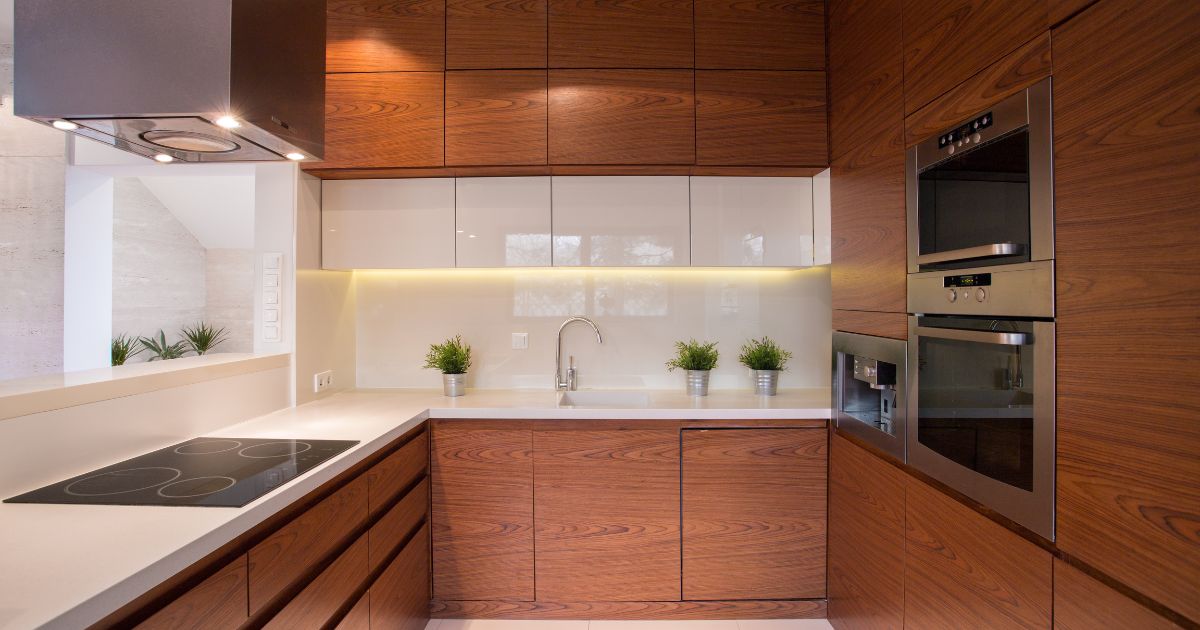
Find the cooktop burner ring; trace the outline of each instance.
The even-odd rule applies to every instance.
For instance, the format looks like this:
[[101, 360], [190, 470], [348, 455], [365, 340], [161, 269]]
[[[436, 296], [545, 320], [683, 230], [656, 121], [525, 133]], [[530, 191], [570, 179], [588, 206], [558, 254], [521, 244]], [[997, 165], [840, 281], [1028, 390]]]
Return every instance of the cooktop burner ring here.
[[[109, 496], [146, 490], [174, 482], [182, 476], [182, 471], [176, 468], [168, 467], [153, 466], [151, 467], [140, 467], [108, 471], [88, 476], [73, 482], [63, 488], [63, 492], [69, 495], [81, 497], [92, 497]], [[119, 479], [118, 474], [136, 471], [147, 471], [150, 470], [160, 470], [173, 472], [174, 476], [167, 479], [147, 484], [141, 485], [137, 487], [103, 492], [80, 492], [71, 488], [86, 482], [102, 478], [110, 477]], [[138, 479], [135, 475], [132, 479]]]
[[[181, 498], [189, 498], [210, 495], [227, 489], [236, 484], [236, 479], [226, 476], [218, 475], [212, 476], [203, 476], [190, 478], [171, 482], [161, 486], [155, 491], [159, 496], [172, 499]], [[172, 494], [164, 492], [167, 488], [181, 484], [209, 479], [219, 479], [226, 480], [228, 483], [222, 487], [212, 490], [201, 492], [196, 492], [189, 494]]]
[[[238, 455], [244, 457], [254, 459], [268, 459], [282, 457], [291, 457], [307, 451], [311, 449], [312, 445], [306, 442], [285, 440], [279, 441], [267, 442], [260, 444], [249, 446], [238, 451]], [[247, 451], [273, 446], [279, 444], [294, 445], [296, 450], [290, 450], [286, 453], [279, 453], [263, 455], [247, 454]]]
[[[193, 441], [177, 446], [172, 452], [183, 455], [206, 455], [227, 452], [238, 448], [242, 446], [243, 442], [232, 439], [215, 439], [196, 442], [198, 441]], [[233, 444], [227, 448], [222, 448], [215, 450], [193, 450], [197, 447], [203, 447], [204, 445], [221, 444], [226, 443]]]

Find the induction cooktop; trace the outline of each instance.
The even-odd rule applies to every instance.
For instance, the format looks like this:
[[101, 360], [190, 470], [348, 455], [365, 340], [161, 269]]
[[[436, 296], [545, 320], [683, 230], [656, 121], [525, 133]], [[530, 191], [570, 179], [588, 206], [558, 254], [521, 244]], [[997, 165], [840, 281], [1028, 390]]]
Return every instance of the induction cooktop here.
[[199, 437], [87, 473], [5, 500], [14, 503], [241, 507], [279, 487], [323, 462], [345, 451], [360, 442], [343, 440], [294, 440]]

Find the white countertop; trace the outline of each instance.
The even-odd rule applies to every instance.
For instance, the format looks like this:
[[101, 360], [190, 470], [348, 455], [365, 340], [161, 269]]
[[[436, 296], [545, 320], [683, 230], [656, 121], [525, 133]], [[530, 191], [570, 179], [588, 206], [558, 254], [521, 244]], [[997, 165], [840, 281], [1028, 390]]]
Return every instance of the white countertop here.
[[827, 389], [783, 390], [775, 397], [757, 397], [748, 392], [714, 391], [706, 398], [691, 398], [678, 391], [646, 391], [647, 405], [639, 408], [560, 408], [556, 391], [471, 390], [462, 398], [447, 398], [432, 390], [369, 390], [340, 393], [316, 402], [283, 410], [208, 433], [232, 437], [360, 440], [360, 444], [278, 489], [241, 508], [0, 504], [0, 537], [5, 547], [0, 559], [0, 628], [78, 628], [95, 622], [225, 544], [365, 458], [428, 418], [595, 419], [829, 419], [829, 394]]

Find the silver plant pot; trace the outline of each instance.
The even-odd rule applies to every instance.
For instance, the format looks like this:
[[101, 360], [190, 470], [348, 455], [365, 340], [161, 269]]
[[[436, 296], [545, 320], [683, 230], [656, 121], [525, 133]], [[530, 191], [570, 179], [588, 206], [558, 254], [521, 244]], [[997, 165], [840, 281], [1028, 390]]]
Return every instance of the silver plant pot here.
[[779, 374], [780, 370], [753, 370], [755, 386], [755, 394], [761, 396], [777, 396]]
[[443, 383], [444, 395], [450, 397], [456, 397], [465, 395], [465, 386], [466, 374], [443, 374]]
[[686, 370], [687, 394], [691, 396], [707, 396], [709, 387], [710, 370]]

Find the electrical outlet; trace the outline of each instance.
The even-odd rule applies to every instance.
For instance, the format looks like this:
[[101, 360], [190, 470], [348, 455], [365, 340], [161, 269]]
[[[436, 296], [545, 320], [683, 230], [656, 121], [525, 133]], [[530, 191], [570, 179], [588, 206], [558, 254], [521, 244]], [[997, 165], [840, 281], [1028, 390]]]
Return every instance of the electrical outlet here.
[[512, 349], [528, 349], [528, 333], [512, 333], [511, 338], [511, 345]]
[[313, 389], [314, 393], [319, 393], [324, 391], [333, 386], [333, 371], [331, 370], [314, 374], [314, 378]]

